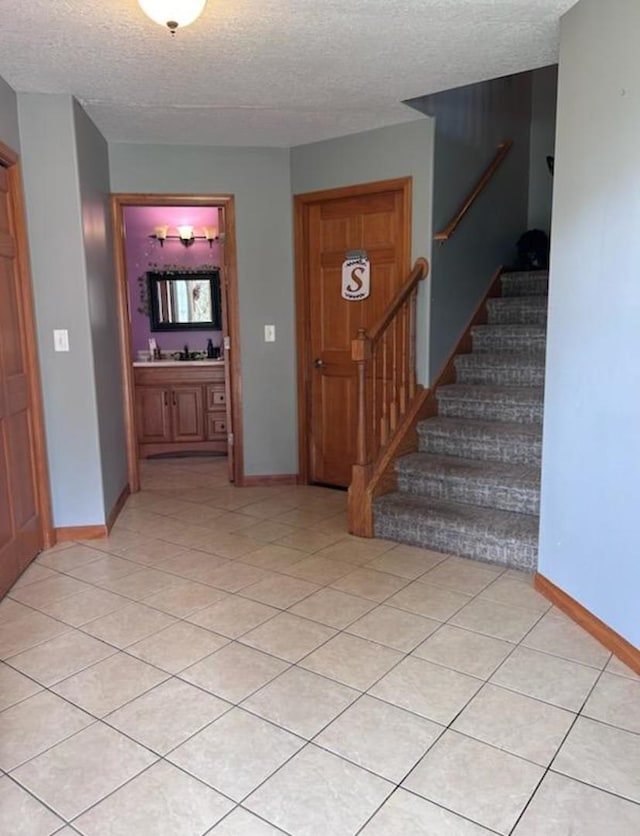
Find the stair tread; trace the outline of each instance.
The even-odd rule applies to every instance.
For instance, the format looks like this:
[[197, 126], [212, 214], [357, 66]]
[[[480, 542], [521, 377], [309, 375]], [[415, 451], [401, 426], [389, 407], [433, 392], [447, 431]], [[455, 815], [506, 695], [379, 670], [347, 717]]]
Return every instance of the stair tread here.
[[472, 334], [495, 333], [506, 335], [522, 336], [528, 334], [533, 334], [537, 336], [541, 334], [546, 335], [547, 329], [545, 325], [526, 323], [497, 323], [493, 324], [486, 324], [474, 326], [471, 328]]
[[396, 469], [407, 475], [429, 475], [440, 478], [465, 480], [472, 479], [486, 483], [502, 486], [506, 483], [512, 487], [539, 489], [540, 481], [540, 467], [517, 463], [516, 464], [455, 457], [421, 452], [414, 452], [399, 458], [396, 463]]
[[527, 272], [503, 274], [501, 281], [502, 295], [504, 297], [512, 298], [517, 297], [522, 298], [538, 296], [548, 296], [549, 282], [548, 271], [540, 271], [538, 272]]
[[438, 387], [436, 394], [438, 398], [447, 399], [483, 401], [506, 401], [510, 402], [517, 401], [524, 403], [537, 403], [543, 401], [544, 388], [539, 386], [526, 387], [512, 386], [495, 386], [487, 384], [450, 384]]
[[501, 277], [503, 281], [506, 280], [526, 280], [534, 278], [548, 279], [549, 275], [549, 269], [541, 269], [539, 270], [507, 270], [503, 272]]
[[533, 365], [537, 366], [539, 365], [544, 366], [545, 362], [545, 353], [541, 351], [532, 351], [530, 352], [475, 352], [457, 355], [456, 360], [464, 364], [473, 364], [490, 365], [498, 367], [506, 365], [527, 367]]
[[479, 437], [496, 437], [516, 439], [517, 438], [535, 441], [541, 440], [542, 430], [539, 425], [520, 424], [515, 422], [489, 421], [471, 419], [436, 416], [418, 422], [417, 427], [419, 433], [442, 433], [450, 435], [461, 435]]
[[409, 520], [419, 517], [429, 525], [439, 528], [462, 528], [477, 535], [489, 536], [496, 539], [505, 538], [515, 539], [533, 544], [537, 544], [539, 520], [538, 516], [516, 512], [493, 509], [486, 507], [433, 499], [416, 495], [395, 492], [381, 497], [375, 500], [374, 507], [376, 514], [390, 514], [397, 518]]
[[492, 297], [487, 300], [488, 307], [530, 307], [534, 307], [547, 310], [548, 304], [548, 296], [544, 295], [538, 295], [534, 296], [506, 296]]

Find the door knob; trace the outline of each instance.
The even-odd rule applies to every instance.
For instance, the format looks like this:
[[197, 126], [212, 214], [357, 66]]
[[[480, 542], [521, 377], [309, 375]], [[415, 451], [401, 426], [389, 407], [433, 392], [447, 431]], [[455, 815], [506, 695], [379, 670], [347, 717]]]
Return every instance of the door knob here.
[[322, 359], [318, 358], [316, 358], [313, 362], [314, 367], [317, 368], [321, 368], [325, 365]]

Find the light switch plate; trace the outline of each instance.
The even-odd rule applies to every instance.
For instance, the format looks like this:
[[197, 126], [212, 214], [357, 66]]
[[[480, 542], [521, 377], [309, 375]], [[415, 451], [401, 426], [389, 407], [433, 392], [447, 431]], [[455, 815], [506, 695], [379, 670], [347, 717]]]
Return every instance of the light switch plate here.
[[70, 352], [68, 330], [64, 329], [54, 329], [53, 333], [54, 341], [54, 350], [57, 352]]
[[275, 325], [264, 325], [264, 336], [265, 342], [276, 342]]

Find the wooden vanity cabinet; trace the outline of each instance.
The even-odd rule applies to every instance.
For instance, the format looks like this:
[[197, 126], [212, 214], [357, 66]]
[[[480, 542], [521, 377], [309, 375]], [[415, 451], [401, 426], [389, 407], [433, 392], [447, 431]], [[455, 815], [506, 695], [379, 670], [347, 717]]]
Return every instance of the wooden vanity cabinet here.
[[199, 452], [227, 452], [227, 420], [224, 363], [198, 366], [157, 366], [149, 365], [134, 367], [137, 435], [139, 454], [142, 458], [162, 453]]

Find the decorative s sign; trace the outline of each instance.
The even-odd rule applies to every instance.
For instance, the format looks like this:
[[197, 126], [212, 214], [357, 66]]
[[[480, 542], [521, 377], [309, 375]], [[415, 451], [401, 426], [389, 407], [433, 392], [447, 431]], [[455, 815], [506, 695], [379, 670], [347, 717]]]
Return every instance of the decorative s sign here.
[[370, 294], [370, 263], [366, 251], [362, 250], [358, 250], [346, 253], [346, 259], [343, 264], [342, 269], [342, 298], [348, 301], [360, 301], [366, 299]]

